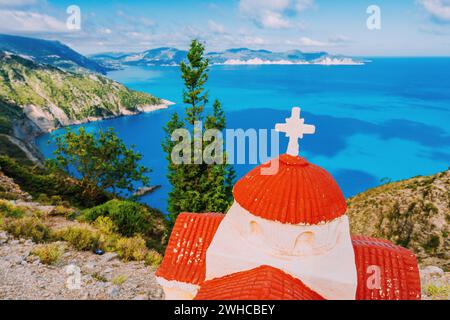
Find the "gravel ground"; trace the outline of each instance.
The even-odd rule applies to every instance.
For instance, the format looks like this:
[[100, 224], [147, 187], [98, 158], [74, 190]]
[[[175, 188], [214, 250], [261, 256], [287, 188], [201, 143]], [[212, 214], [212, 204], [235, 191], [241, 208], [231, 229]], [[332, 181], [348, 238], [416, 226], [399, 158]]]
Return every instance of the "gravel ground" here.
[[37, 245], [29, 240], [13, 240], [6, 232], [0, 232], [0, 299], [29, 300], [39, 299], [52, 300], [80, 299], [131, 300], [163, 299], [163, 290], [156, 282], [152, 268], [145, 266], [143, 262], [121, 262], [114, 253], [107, 253], [103, 255], [96, 255], [92, 253], [75, 251], [62, 242], [66, 249], [59, 262], [51, 266], [40, 263], [39, 258], [29, 254]]

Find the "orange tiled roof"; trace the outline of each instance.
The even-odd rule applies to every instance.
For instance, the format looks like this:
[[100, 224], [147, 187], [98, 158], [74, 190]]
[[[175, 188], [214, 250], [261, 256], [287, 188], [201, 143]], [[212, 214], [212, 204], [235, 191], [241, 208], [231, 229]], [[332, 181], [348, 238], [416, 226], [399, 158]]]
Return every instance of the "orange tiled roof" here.
[[315, 224], [332, 220], [344, 214], [347, 208], [346, 202], [339, 187], [330, 174], [319, 166], [309, 163], [305, 159], [288, 155], [280, 155], [279, 168], [275, 175], [263, 175], [260, 168], [267, 167], [267, 163], [255, 168], [237, 182], [234, 187], [233, 194], [236, 201], [244, 208], [254, 215], [270, 220], [275, 220], [283, 223], [298, 224]]
[[323, 300], [324, 298], [303, 284], [303, 282], [280, 270], [269, 266], [260, 266], [260, 267], [247, 271], [240, 272], [204, 282], [201, 286], [195, 300]]
[[[419, 300], [421, 296], [420, 279], [417, 261], [415, 255], [409, 250], [393, 244], [386, 240], [357, 236], [353, 236], [352, 240], [354, 248], [358, 279], [358, 284], [356, 296], [356, 300]], [[381, 289], [370, 289], [368, 285], [373, 284], [373, 270], [369, 268], [371, 266], [379, 266], [381, 277]]]
[[201, 214], [191, 213], [181, 213], [177, 218], [176, 222], [172, 231], [162, 264], [155, 274], [168, 280], [174, 280], [194, 284], [198, 284], [204, 281], [205, 277], [205, 258], [206, 252], [218, 227], [224, 216], [223, 214], [213, 213], [205, 213]]
[[[397, 246], [386, 240], [355, 236], [352, 239], [358, 276], [358, 284], [356, 296], [356, 300], [379, 300], [396, 299], [405, 300], [420, 299], [420, 281], [417, 262], [413, 253], [407, 249]], [[218, 227], [224, 216], [220, 214], [194, 214], [184, 213], [179, 215], [169, 240], [168, 246], [162, 263], [156, 274], [168, 280], [174, 280], [198, 285], [204, 282], [206, 269], [205, 260], [206, 252]], [[368, 272], [368, 266], [380, 266], [381, 289], [370, 289], [367, 284], [373, 272]], [[270, 274], [272, 278], [278, 276]]]

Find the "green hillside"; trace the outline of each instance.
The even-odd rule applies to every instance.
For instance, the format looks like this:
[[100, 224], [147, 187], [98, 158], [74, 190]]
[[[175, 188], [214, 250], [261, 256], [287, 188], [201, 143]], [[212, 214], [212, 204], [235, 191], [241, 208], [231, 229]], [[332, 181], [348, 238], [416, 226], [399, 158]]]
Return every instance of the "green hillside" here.
[[143, 93], [130, 90], [118, 83], [99, 75], [93, 74], [81, 74], [69, 73], [47, 65], [40, 65], [18, 56], [0, 53], [0, 99], [5, 102], [19, 106], [33, 105], [54, 114], [52, 108], [57, 108], [62, 110], [69, 120], [81, 120], [87, 117], [117, 115], [125, 110], [136, 111], [139, 106], [159, 104], [160, 100], [152, 96]]
[[414, 251], [423, 265], [436, 265], [448, 270], [450, 267], [449, 263], [450, 255], [449, 225], [450, 219], [450, 170], [431, 176], [417, 177], [397, 182], [390, 183], [364, 192], [348, 200], [349, 208], [348, 213], [350, 220], [352, 233], [368, 236], [383, 238]]

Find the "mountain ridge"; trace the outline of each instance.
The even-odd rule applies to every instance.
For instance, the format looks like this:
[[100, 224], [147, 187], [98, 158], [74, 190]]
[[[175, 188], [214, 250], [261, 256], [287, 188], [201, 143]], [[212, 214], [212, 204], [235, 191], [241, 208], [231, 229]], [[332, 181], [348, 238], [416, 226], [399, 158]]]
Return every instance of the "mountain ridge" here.
[[[271, 64], [305, 64], [328, 65], [361, 65], [365, 63], [361, 60], [339, 55], [331, 55], [324, 51], [314, 52], [305, 52], [298, 50], [290, 50], [283, 52], [277, 52], [261, 49], [256, 50], [242, 47], [243, 48], [233, 48], [222, 51], [213, 51], [206, 53], [206, 57], [210, 60], [211, 65], [248, 65]], [[120, 69], [127, 65], [136, 66], [176, 66], [186, 59], [187, 51], [178, 49], [173, 47], [160, 47], [134, 53], [101, 53], [90, 55], [90, 58], [106, 68], [113, 69]]]
[[87, 70], [93, 72], [104, 74], [108, 71], [108, 69], [94, 61], [80, 54], [66, 45], [58, 41], [46, 40], [42, 39], [11, 35], [4, 34], [0, 34], [0, 50], [6, 52], [22, 56], [23, 58], [27, 58], [37, 63], [48, 64], [65, 70], [78, 72]]

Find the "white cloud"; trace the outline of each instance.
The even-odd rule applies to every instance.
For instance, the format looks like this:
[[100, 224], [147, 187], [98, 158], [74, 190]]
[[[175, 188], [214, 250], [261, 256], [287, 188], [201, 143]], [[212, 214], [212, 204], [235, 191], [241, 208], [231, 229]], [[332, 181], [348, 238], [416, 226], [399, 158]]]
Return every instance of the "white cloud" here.
[[307, 37], [303, 37], [299, 40], [298, 44], [302, 46], [313, 47], [322, 47], [329, 46], [329, 44], [328, 43], [316, 40]]
[[267, 11], [262, 14], [261, 19], [260, 21], [262, 26], [275, 29], [283, 29], [288, 28], [291, 26], [291, 22], [287, 19], [284, 18], [281, 13], [272, 11]]
[[352, 40], [345, 36], [341, 35], [336, 35], [338, 36], [332, 36], [328, 38], [328, 40], [330, 43], [337, 44], [346, 44], [352, 42]]
[[300, 12], [310, 8], [314, 6], [314, 0], [297, 0], [295, 6], [297, 11]]
[[295, 25], [292, 21], [292, 16], [314, 6], [314, 0], [240, 0], [239, 7], [240, 12], [242, 13], [254, 22], [259, 27], [275, 29], [282, 29], [289, 28]]
[[18, 7], [32, 5], [36, 4], [41, 1], [37, 0], [13, 0], [15, 1], [9, 0], [0, 0], [0, 7]]
[[[241, 39], [240, 38], [242, 44], [252, 46], [257, 45], [261, 45], [266, 44], [266, 40], [263, 39], [263, 38], [255, 36], [246, 36], [245, 38]], [[235, 42], [238, 43], [238, 41]]]
[[208, 23], [208, 27], [211, 32], [218, 34], [224, 34], [225, 32], [225, 27], [223, 25], [216, 22], [212, 20], [209, 20]]
[[249, 12], [257, 10], [261, 10], [282, 11], [288, 8], [292, 1], [288, 0], [241, 0], [239, 4], [240, 10], [244, 11], [245, 12]]
[[66, 27], [66, 23], [48, 15], [35, 12], [16, 10], [12, 10], [0, 9], [0, 21], [3, 21], [0, 25], [0, 31], [5, 32], [14, 32], [37, 33], [43, 32], [44, 33], [54, 33], [69, 32], [70, 30]]
[[104, 34], [107, 35], [112, 34], [112, 30], [108, 28], [101, 28], [96, 31], [100, 34]]
[[450, 21], [450, 0], [419, 0], [419, 1], [425, 9], [431, 16], [440, 20], [446, 21]]

